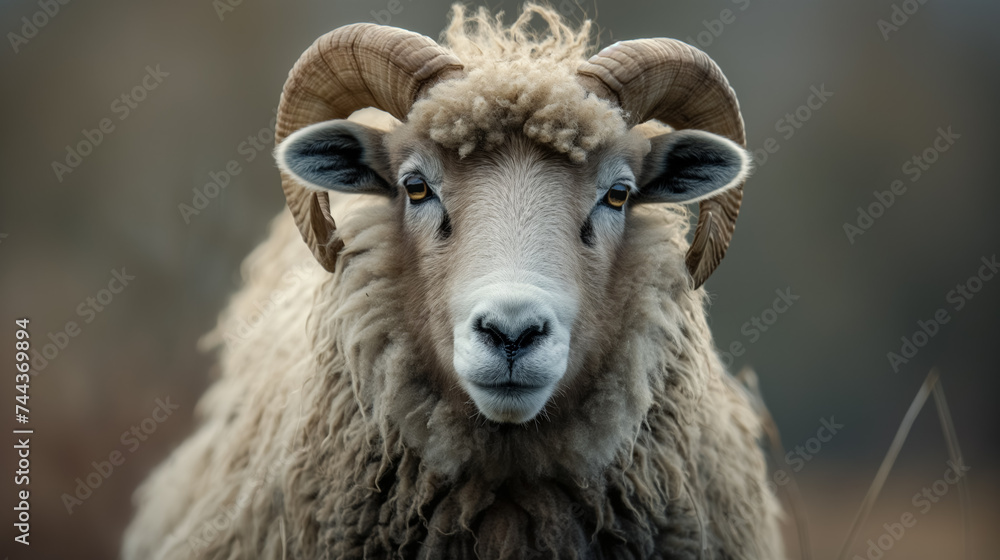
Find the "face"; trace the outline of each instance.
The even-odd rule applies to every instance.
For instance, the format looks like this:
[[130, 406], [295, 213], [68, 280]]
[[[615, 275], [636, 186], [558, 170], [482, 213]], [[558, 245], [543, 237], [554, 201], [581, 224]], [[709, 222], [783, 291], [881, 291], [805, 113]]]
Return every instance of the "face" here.
[[561, 383], [580, 367], [581, 342], [592, 337], [593, 320], [584, 320], [580, 309], [587, 309], [592, 319], [604, 293], [623, 234], [629, 197], [636, 189], [636, 171], [633, 164], [641, 161], [643, 142], [624, 142], [583, 164], [571, 164], [566, 157], [543, 149], [522, 138], [514, 137], [493, 152], [460, 158], [422, 142], [392, 142], [391, 168], [405, 208], [402, 212], [404, 236], [412, 254], [420, 291], [413, 299], [425, 314], [439, 364], [450, 366], [451, 373], [485, 418], [498, 422], [521, 423], [537, 417]]
[[[497, 149], [460, 158], [404, 125], [385, 135], [347, 121], [330, 121], [298, 131], [283, 142], [277, 153], [280, 166], [311, 188], [385, 194], [396, 201], [407, 267], [412, 296], [408, 299], [410, 328], [429, 350], [444, 385], [457, 385], [487, 420], [505, 423], [525, 423], [541, 415], [556, 391], [565, 390], [580, 371], [599, 360], [595, 354], [624, 297], [614, 290], [616, 256], [621, 249], [631, 204], [701, 197], [742, 181], [747, 158], [720, 139], [672, 133], [651, 141], [635, 130], [593, 152], [581, 165], [515, 134]], [[704, 169], [689, 169], [707, 151], [718, 175], [711, 188], [690, 189], [712, 175]], [[662, 178], [667, 167], [674, 181]]]

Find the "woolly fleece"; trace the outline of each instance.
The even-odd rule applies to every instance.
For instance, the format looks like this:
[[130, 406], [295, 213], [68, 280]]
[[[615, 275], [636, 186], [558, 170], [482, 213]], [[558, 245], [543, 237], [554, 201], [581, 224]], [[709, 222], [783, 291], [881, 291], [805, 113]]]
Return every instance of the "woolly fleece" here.
[[[576, 69], [586, 59], [590, 38], [590, 21], [576, 31], [565, 24], [554, 10], [530, 4], [509, 28], [502, 23], [502, 14], [492, 18], [483, 7], [473, 16], [467, 16], [461, 4], [453, 7], [452, 20], [441, 43], [450, 48], [463, 63], [468, 73], [466, 79], [445, 81], [432, 88], [427, 97], [415, 104], [408, 118], [416, 127], [427, 130], [430, 138], [463, 157], [475, 150], [490, 150], [504, 141], [512, 130], [519, 130], [528, 138], [569, 156], [572, 161], [583, 162], [589, 152], [611, 139], [621, 136], [626, 130], [620, 109], [584, 90], [575, 80]], [[533, 32], [530, 25], [536, 15], [545, 22], [548, 33]]]
[[[343, 217], [335, 234], [346, 243], [332, 275], [315, 264], [286, 209], [274, 222], [269, 238], [243, 263], [244, 284], [205, 343], [221, 347], [220, 375], [196, 408], [200, 426], [136, 492], [138, 511], [124, 538], [123, 557], [129, 559], [577, 558], [782, 559], [778, 503], [766, 486], [766, 465], [758, 446], [759, 420], [742, 388], [724, 371], [706, 322], [703, 290], [692, 290], [684, 262], [689, 215], [672, 205], [640, 206], [630, 211], [612, 285], [622, 297], [619, 322], [608, 334], [604, 356], [579, 377], [574, 406], [524, 426], [486, 424], [446, 395], [458, 388], [432, 383], [425, 350], [401, 320], [411, 277], [397, 205], [385, 199], [331, 194], [331, 212]], [[493, 145], [498, 115], [508, 115], [499, 128], [509, 127], [576, 160], [625, 129], [617, 110], [581, 91], [570, 75], [585, 53], [586, 27], [574, 35], [551, 10], [529, 6], [519, 22], [533, 13], [545, 18], [557, 39], [532, 43], [523, 24], [504, 31], [480, 14], [478, 32], [471, 32], [459, 7], [446, 40], [472, 69], [466, 81], [436, 85], [429, 98], [415, 105], [410, 119], [427, 123], [433, 139], [464, 154]], [[493, 90], [501, 94], [490, 102], [469, 92]], [[241, 327], [255, 315], [262, 315], [249, 332]], [[528, 55], [544, 58], [546, 63], [527, 63]], [[278, 302], [262, 313], [264, 301]]]

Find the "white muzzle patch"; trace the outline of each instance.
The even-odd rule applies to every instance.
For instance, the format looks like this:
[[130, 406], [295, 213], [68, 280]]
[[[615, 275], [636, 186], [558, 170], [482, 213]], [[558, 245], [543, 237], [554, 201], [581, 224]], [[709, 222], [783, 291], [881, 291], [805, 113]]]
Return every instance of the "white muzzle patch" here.
[[462, 385], [483, 415], [494, 422], [519, 423], [530, 421], [542, 410], [566, 371], [568, 362], [571, 328], [576, 312], [575, 299], [528, 283], [499, 282], [489, 284], [464, 294], [455, 303], [454, 353], [453, 364]]

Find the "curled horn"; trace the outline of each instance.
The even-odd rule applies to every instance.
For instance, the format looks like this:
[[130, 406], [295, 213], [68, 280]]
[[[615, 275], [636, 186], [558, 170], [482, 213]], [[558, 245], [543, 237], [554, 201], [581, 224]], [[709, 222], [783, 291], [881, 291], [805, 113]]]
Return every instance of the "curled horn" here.
[[[401, 29], [371, 24], [355, 24], [338, 28], [318, 38], [300, 57], [290, 72], [279, 103], [276, 130], [276, 145], [298, 129], [322, 121], [347, 118], [358, 109], [373, 107], [386, 111], [401, 121], [405, 119], [413, 103], [437, 81], [459, 77], [464, 74], [463, 65], [455, 56], [428, 37]], [[306, 190], [291, 177], [282, 173], [282, 185], [288, 206], [303, 237], [317, 259], [328, 271], [333, 271], [341, 243], [332, 241], [336, 226], [330, 214], [328, 195]]]
[[[702, 51], [677, 40], [658, 38], [620, 42], [603, 50], [577, 69], [577, 79], [585, 89], [621, 107], [630, 126], [655, 118], [677, 129], [698, 129], [721, 135], [745, 147], [744, 125], [735, 94], [717, 65]], [[743, 195], [742, 185], [700, 202], [698, 222], [693, 240], [686, 256], [686, 265], [697, 289], [710, 276], [724, 257], [734, 230]]]

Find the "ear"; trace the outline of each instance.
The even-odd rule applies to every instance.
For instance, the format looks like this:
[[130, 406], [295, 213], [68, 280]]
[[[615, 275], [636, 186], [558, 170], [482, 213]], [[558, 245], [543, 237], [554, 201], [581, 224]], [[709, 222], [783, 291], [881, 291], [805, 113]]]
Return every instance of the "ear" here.
[[650, 138], [651, 150], [645, 157], [637, 202], [667, 202], [688, 203], [700, 201], [742, 184], [750, 173], [751, 161], [746, 150], [735, 142], [721, 136], [698, 130], [683, 130], [664, 134]]
[[355, 194], [375, 194], [393, 197], [397, 190], [390, 186], [388, 154], [383, 142], [384, 132], [351, 121], [338, 119], [317, 123], [301, 129], [288, 136], [275, 149], [275, 158], [280, 170], [294, 177], [303, 187], [318, 191], [332, 190]]

